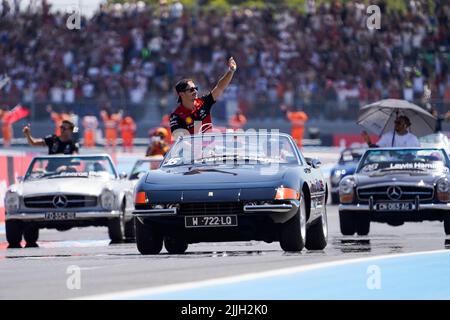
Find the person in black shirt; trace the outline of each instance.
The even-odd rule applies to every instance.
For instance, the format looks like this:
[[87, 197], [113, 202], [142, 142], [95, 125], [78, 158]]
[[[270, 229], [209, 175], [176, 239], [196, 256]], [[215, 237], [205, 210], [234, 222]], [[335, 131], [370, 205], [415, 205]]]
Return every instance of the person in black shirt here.
[[31, 136], [30, 127], [26, 125], [23, 129], [23, 132], [28, 142], [32, 146], [48, 146], [48, 155], [59, 154], [77, 154], [79, 150], [78, 144], [73, 141], [73, 137], [74, 125], [71, 121], [64, 120], [60, 126], [61, 132], [60, 136], [53, 135], [49, 135], [44, 138], [34, 138]]

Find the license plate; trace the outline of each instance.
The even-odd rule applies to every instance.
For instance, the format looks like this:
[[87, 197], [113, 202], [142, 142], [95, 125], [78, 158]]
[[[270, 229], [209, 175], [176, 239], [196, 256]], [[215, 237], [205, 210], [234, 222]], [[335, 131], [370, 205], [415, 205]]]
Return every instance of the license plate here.
[[415, 209], [415, 205], [412, 203], [380, 203], [376, 204], [376, 210], [379, 211], [410, 211]]
[[185, 228], [210, 227], [219, 227], [236, 226], [238, 225], [237, 220], [237, 215], [221, 215], [219, 216], [193, 216], [185, 217]]
[[76, 218], [76, 213], [72, 212], [49, 212], [45, 214], [45, 220], [71, 220]]

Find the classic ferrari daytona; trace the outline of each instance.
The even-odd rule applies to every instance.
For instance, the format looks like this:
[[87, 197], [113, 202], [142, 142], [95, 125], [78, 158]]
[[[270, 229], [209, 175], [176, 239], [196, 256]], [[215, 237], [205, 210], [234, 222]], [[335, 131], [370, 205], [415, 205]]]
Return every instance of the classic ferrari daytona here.
[[135, 189], [136, 242], [138, 250], [143, 254], [157, 254], [162, 250], [163, 242], [167, 252], [175, 254], [184, 253], [190, 243], [207, 242], [260, 240], [268, 242], [279, 241], [282, 249], [286, 251], [301, 251], [306, 245], [307, 249], [323, 249], [327, 243], [327, 227], [326, 204], [327, 186], [319, 168], [319, 160], [305, 159], [289, 135], [265, 133], [210, 133], [179, 138], [166, 156], [158, 170], [152, 170], [141, 178]]

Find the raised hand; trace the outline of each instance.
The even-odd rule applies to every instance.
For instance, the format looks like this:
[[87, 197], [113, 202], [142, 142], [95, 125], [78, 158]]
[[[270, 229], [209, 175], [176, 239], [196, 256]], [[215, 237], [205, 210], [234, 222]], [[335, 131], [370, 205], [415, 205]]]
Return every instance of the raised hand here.
[[230, 70], [234, 72], [235, 70], [236, 72], [237, 66], [237, 65], [233, 57], [230, 57], [228, 61], [228, 66]]

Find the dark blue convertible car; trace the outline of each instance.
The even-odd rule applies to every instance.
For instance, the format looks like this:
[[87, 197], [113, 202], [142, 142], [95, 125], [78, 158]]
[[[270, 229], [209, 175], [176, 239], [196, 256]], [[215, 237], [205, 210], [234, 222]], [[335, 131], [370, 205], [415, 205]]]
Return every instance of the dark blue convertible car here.
[[279, 241], [283, 251], [300, 251], [304, 248], [316, 250], [322, 250], [327, 245], [327, 220], [326, 211], [327, 187], [319, 167], [320, 161], [305, 158], [289, 135], [282, 134], [214, 133], [179, 138], [165, 157], [159, 169], [151, 171], [141, 178], [135, 189], [135, 214], [137, 248], [141, 254], [158, 254], [162, 249], [163, 243], [168, 252], [174, 254], [184, 253], [190, 243], [203, 242], [238, 241], [260, 240], [268, 242]]

